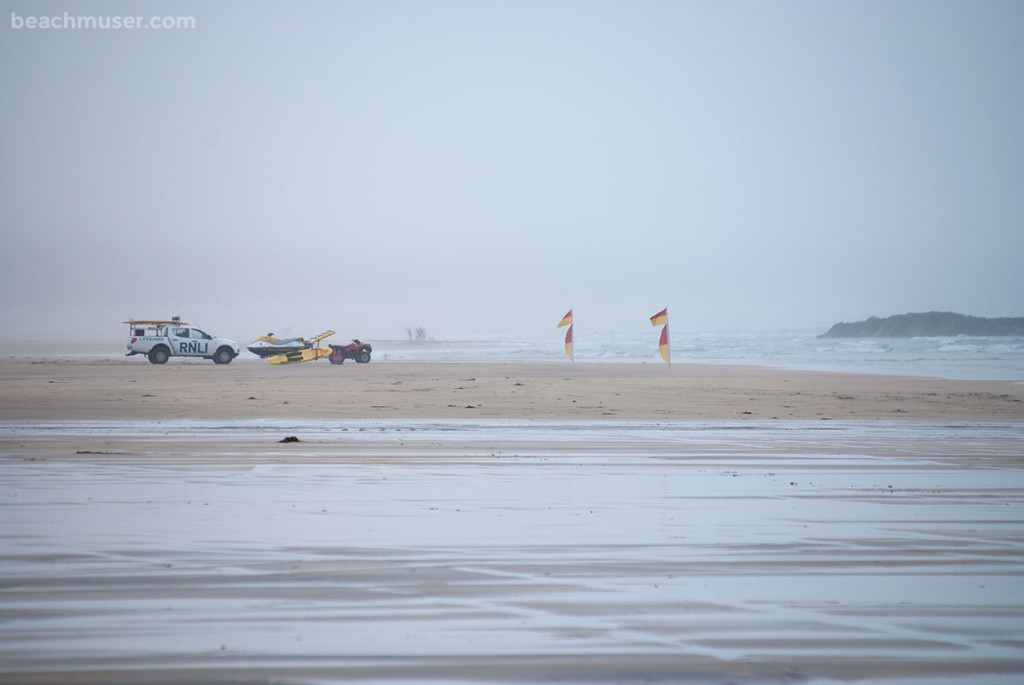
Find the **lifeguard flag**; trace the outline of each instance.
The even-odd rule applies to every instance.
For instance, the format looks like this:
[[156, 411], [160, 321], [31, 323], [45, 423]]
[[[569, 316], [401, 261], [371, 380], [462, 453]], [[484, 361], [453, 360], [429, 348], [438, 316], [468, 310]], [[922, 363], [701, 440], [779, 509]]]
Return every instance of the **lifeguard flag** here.
[[661, 356], [666, 363], [671, 364], [670, 355], [668, 333], [668, 326], [666, 325], [662, 330], [659, 343], [659, 349]]
[[570, 309], [567, 313], [560, 321], [555, 328], [566, 326], [571, 326], [573, 322], [573, 311]]
[[650, 319], [652, 326], [667, 325], [667, 308], [666, 308], [649, 318]]
[[567, 330], [565, 338], [565, 349], [566, 353], [570, 359], [574, 361], [573, 350], [573, 328], [571, 324], [570, 324]]

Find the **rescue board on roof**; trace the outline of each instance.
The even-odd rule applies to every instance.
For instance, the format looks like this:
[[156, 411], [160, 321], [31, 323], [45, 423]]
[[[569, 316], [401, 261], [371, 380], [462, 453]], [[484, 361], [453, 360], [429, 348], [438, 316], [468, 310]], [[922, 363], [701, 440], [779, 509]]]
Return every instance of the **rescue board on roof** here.
[[123, 324], [136, 325], [183, 325], [187, 326], [192, 324], [178, 320], [140, 320], [130, 319], [121, 323]]

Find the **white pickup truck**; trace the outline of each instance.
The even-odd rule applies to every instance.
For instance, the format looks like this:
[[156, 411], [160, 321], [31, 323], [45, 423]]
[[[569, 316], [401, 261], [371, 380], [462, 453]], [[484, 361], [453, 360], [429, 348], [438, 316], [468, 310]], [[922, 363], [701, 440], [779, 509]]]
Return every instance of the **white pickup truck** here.
[[212, 360], [218, 364], [229, 364], [240, 352], [240, 347], [235, 341], [213, 336], [175, 317], [171, 320], [128, 320], [130, 338], [127, 347], [127, 356], [142, 354], [146, 355], [151, 363], [158, 364], [166, 363], [171, 356], [199, 357]]

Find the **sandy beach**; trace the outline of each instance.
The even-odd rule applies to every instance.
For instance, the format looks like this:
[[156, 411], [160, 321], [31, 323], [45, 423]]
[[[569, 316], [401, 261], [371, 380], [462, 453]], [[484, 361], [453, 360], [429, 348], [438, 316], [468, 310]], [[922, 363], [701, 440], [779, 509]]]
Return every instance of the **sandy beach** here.
[[47, 357], [0, 359], [0, 540], [0, 683], [647, 682], [716, 683], [1017, 683], [1024, 673], [1024, 388], [1015, 383], [789, 371], [756, 367], [634, 364], [387, 362], [333, 366], [323, 362], [277, 367], [243, 357], [224, 367], [205, 362]]
[[585, 363], [533, 363], [381, 362], [335, 365], [319, 362], [276, 367], [248, 356], [222, 367], [206, 361], [176, 360], [159, 367], [141, 359], [56, 358], [0, 358], [0, 415], [5, 421], [214, 418], [432, 418], [706, 420], [788, 419], [793, 420], [913, 420], [1024, 421], [1024, 385], [1007, 381], [955, 381], [912, 377], [793, 371], [752, 366]]

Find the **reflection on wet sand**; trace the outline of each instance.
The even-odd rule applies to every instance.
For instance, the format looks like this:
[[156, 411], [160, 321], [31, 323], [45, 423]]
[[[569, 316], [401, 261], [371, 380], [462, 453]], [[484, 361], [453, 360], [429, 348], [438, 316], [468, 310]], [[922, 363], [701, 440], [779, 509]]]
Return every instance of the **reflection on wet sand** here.
[[515, 680], [761, 682], [850, 677], [877, 683], [889, 678], [1024, 673], [1024, 507], [1024, 437], [1014, 424], [723, 423], [444, 421], [240, 422], [89, 422], [4, 426], [0, 434], [5, 476], [2, 483], [2, 673], [25, 682], [47, 682], [47, 673], [72, 682], [170, 682], [210, 680]]

